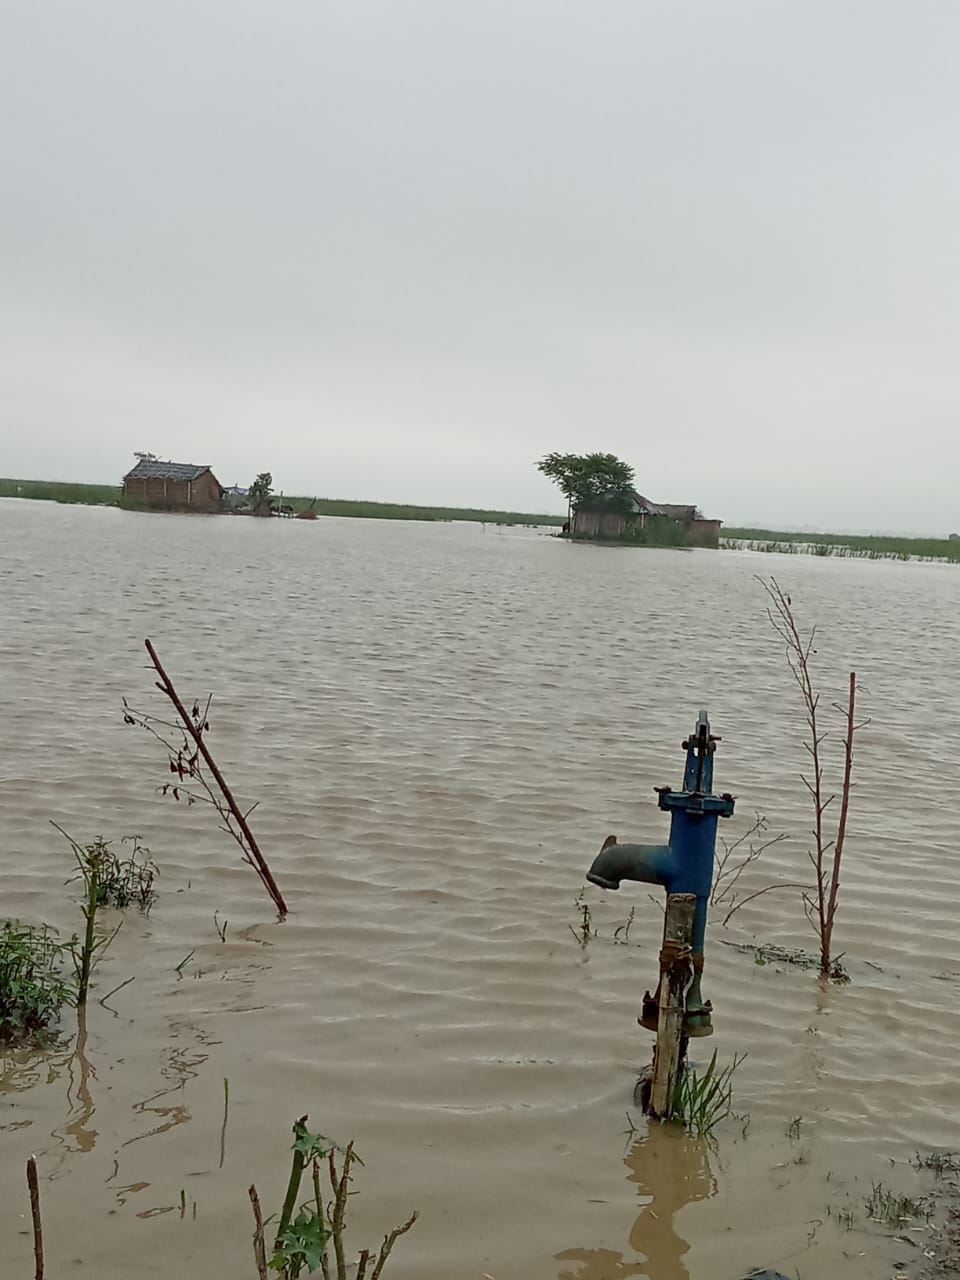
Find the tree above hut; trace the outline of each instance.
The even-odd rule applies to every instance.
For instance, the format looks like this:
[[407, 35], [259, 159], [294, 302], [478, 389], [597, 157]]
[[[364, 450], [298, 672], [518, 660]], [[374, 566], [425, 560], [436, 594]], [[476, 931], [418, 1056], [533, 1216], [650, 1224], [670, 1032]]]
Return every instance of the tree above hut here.
[[271, 515], [272, 485], [272, 473], [260, 473], [249, 487], [248, 496], [255, 515], [266, 516]]
[[634, 471], [630, 465], [610, 453], [591, 453], [582, 455], [553, 452], [540, 459], [536, 465], [538, 470], [556, 483], [573, 507], [603, 508], [609, 510], [629, 510], [634, 497]]

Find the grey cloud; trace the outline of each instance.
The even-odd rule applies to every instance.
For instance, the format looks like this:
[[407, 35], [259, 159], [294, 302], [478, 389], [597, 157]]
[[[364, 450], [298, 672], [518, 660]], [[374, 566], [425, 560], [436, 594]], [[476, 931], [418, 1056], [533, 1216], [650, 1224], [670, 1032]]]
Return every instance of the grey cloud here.
[[960, 461], [952, 335], [957, 331], [960, 179], [952, 154], [960, 113], [955, 64], [960, 12], [943, 3], [777, 2], [456, 3], [448, 0], [299, 3], [38, 3], [7, 9], [0, 61], [2, 335], [5, 360], [2, 473], [96, 479], [119, 476], [136, 447], [211, 463], [232, 480], [268, 466], [288, 492], [560, 510], [562, 502], [530, 464], [548, 449], [610, 449], [633, 461], [643, 490], [664, 500], [695, 501], [726, 520], [944, 532], [960, 524], [952, 478]]

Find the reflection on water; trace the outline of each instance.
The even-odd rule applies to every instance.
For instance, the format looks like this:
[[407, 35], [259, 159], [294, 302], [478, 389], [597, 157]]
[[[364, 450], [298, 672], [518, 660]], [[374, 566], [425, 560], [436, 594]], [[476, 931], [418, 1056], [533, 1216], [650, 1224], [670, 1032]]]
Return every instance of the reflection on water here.
[[561, 1270], [560, 1280], [618, 1280], [622, 1277], [645, 1277], [649, 1280], [690, 1280], [684, 1257], [689, 1250], [689, 1242], [676, 1232], [674, 1216], [686, 1206], [708, 1199], [716, 1193], [716, 1182], [710, 1167], [707, 1140], [690, 1137], [681, 1127], [650, 1121], [648, 1133], [633, 1144], [623, 1161], [629, 1170], [628, 1181], [635, 1183], [645, 1202], [629, 1233], [629, 1247], [640, 1260], [630, 1261], [624, 1254], [608, 1249], [570, 1249], [556, 1255], [558, 1261], [580, 1263], [579, 1270]]
[[67, 1063], [68, 1080], [67, 1099], [70, 1108], [70, 1117], [62, 1132], [73, 1139], [77, 1151], [86, 1152], [93, 1150], [97, 1136], [97, 1130], [87, 1127], [96, 1109], [90, 1088], [90, 1081], [96, 1079], [96, 1072], [86, 1054], [87, 1034], [86, 1007], [77, 1009], [78, 1028], [74, 1051]]
[[[142, 1140], [165, 1132], [191, 1119], [190, 1108], [186, 1101], [160, 1102], [177, 1095], [183, 1098], [186, 1084], [197, 1076], [200, 1067], [210, 1058], [208, 1052], [198, 1050], [192, 1045], [175, 1044], [169, 1048], [167, 1059], [161, 1069], [161, 1074], [167, 1082], [166, 1086], [134, 1105], [134, 1112], [157, 1117], [158, 1122], [145, 1132], [138, 1134], [121, 1145], [127, 1147]], [[200, 1029], [186, 1024], [173, 1024], [171, 1034], [175, 1040], [182, 1036], [186, 1036], [202, 1044], [218, 1043]]]
[[677, 1126], [651, 1123], [649, 1135], [635, 1143], [625, 1161], [630, 1170], [629, 1180], [636, 1183], [641, 1194], [650, 1197], [634, 1224], [629, 1237], [631, 1247], [646, 1254], [650, 1280], [686, 1280], [688, 1272], [683, 1260], [690, 1246], [674, 1229], [674, 1217], [682, 1208], [710, 1198], [716, 1193], [716, 1183], [709, 1164], [707, 1140], [690, 1136]]
[[19, 1047], [3, 1046], [0, 1058], [0, 1096], [24, 1092], [42, 1081], [50, 1085], [59, 1075], [65, 1060], [59, 1050], [48, 1048], [44, 1051], [30, 1047]]
[[[68, 1082], [66, 1093], [68, 1117], [63, 1126], [52, 1131], [52, 1135], [64, 1144], [63, 1155], [70, 1151], [88, 1152], [95, 1146], [97, 1131], [87, 1127], [95, 1109], [89, 1081], [96, 1079], [96, 1072], [87, 1055], [86, 1009], [78, 1009], [77, 1014], [78, 1029], [75, 1039], [66, 1045], [61, 1038], [55, 1048], [43, 1050], [27, 1047], [7, 1050], [0, 1064], [0, 1094], [24, 1092], [42, 1082], [49, 1086], [66, 1074]], [[1, 1127], [13, 1129], [28, 1125], [32, 1121], [21, 1121]]]

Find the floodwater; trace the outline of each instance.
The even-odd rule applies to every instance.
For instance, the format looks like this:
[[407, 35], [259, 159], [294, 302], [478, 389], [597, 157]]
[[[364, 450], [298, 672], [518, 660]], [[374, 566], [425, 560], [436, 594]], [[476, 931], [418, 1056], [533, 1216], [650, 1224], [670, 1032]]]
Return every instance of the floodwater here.
[[[68, 849], [50, 819], [82, 840], [141, 832], [161, 870], [159, 901], [147, 919], [131, 911], [96, 975], [85, 1042], [0, 1059], [0, 1233], [4, 1276], [33, 1274], [24, 1160], [38, 1154], [49, 1276], [255, 1277], [247, 1187], [255, 1180], [267, 1213], [280, 1207], [295, 1117], [361, 1152], [349, 1239], [371, 1246], [416, 1208], [421, 1218], [387, 1264], [392, 1280], [684, 1280], [735, 1280], [753, 1265], [804, 1277], [888, 1277], [917, 1253], [864, 1215], [871, 1181], [915, 1192], [914, 1151], [960, 1145], [958, 908], [960, 904], [957, 650], [960, 573], [956, 566], [565, 545], [532, 530], [323, 519], [315, 523], [148, 515], [0, 500], [0, 795], [3, 914], [77, 928]], [[658, 841], [667, 833], [652, 787], [681, 780], [681, 740], [704, 705], [721, 738], [715, 784], [739, 798], [726, 838], [744, 833], [758, 811], [790, 837], [761, 857], [742, 883], [804, 880], [808, 828], [799, 707], [754, 574], [779, 574], [801, 619], [822, 629], [817, 662], [828, 705], [857, 667], [864, 713], [836, 939], [852, 981], [823, 990], [812, 972], [766, 963], [724, 941], [815, 947], [795, 891], [769, 892], [708, 932], [704, 993], [714, 1001], [716, 1036], [694, 1044], [694, 1061], [748, 1054], [735, 1076], [735, 1111], [708, 1145], [647, 1124], [631, 1107], [633, 1069], [649, 1058], [651, 1036], [635, 1025], [643, 992], [655, 979], [661, 908], [642, 885], [586, 893], [598, 935], [583, 947], [575, 936], [584, 872], [605, 836]], [[292, 910], [284, 924], [209, 812], [158, 797], [167, 762], [144, 731], [123, 725], [120, 700], [161, 711], [142, 647], [149, 635], [187, 700], [213, 691], [210, 743], [239, 796], [260, 803], [251, 820]], [[626, 946], [612, 937], [636, 908]]]

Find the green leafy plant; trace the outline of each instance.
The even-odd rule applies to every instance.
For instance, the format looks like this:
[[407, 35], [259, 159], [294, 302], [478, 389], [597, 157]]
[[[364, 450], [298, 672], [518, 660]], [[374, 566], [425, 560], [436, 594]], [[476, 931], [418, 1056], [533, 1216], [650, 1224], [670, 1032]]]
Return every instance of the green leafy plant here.
[[75, 935], [69, 944], [77, 980], [76, 1001], [78, 1009], [85, 1007], [92, 970], [121, 927], [120, 922], [111, 933], [98, 936], [96, 929], [97, 912], [115, 889], [117, 859], [101, 836], [90, 845], [82, 846], [54, 822], [54, 826], [70, 843], [79, 870], [67, 883], [80, 879], [85, 887], [81, 908], [85, 923], [82, 940]]
[[[141, 912], [148, 913], [158, 896], [153, 884], [160, 874], [140, 836], [135, 835], [121, 838], [121, 843], [132, 845], [129, 857], [121, 858], [114, 853], [109, 842], [100, 837], [90, 845], [82, 849], [67, 835], [78, 862], [82, 859], [89, 865], [92, 859], [96, 865], [97, 907], [107, 906], [123, 909], [135, 904]], [[81, 868], [67, 883], [77, 879], [82, 873]]]
[[260, 473], [250, 487], [248, 491], [248, 498], [255, 514], [264, 514], [269, 515], [272, 496], [272, 473]]
[[[307, 1117], [303, 1116], [294, 1123], [291, 1171], [283, 1204], [277, 1223], [272, 1256], [267, 1259], [266, 1230], [255, 1185], [251, 1185], [249, 1192], [255, 1220], [254, 1251], [259, 1280], [268, 1280], [269, 1270], [278, 1273], [282, 1280], [297, 1280], [304, 1271], [310, 1273], [321, 1270], [324, 1280], [346, 1280], [348, 1269], [344, 1236], [346, 1225], [346, 1204], [350, 1186], [352, 1165], [362, 1163], [351, 1142], [344, 1150], [323, 1135], [311, 1133], [307, 1127]], [[375, 1258], [370, 1250], [359, 1251], [354, 1280], [365, 1280], [372, 1261], [369, 1280], [379, 1280], [396, 1240], [411, 1229], [418, 1216], [415, 1212], [406, 1223], [393, 1229], [385, 1238]], [[303, 1178], [309, 1168], [313, 1193], [305, 1202], [298, 1204]], [[325, 1205], [321, 1169], [326, 1172], [332, 1197]]]
[[74, 1003], [77, 992], [63, 972], [71, 959], [70, 945], [59, 942], [56, 931], [45, 925], [32, 925], [6, 920], [0, 929], [0, 1042], [42, 1041], [63, 1007]]
[[641, 525], [637, 525], [625, 531], [624, 541], [644, 546], [668, 547], [689, 546], [691, 542], [690, 528], [685, 522], [661, 516], [651, 516]]
[[681, 1123], [692, 1135], [702, 1137], [709, 1136], [717, 1125], [731, 1113], [732, 1077], [747, 1055], [734, 1055], [733, 1062], [724, 1067], [718, 1067], [716, 1049], [702, 1075], [688, 1062], [679, 1073], [674, 1092], [672, 1118]]

